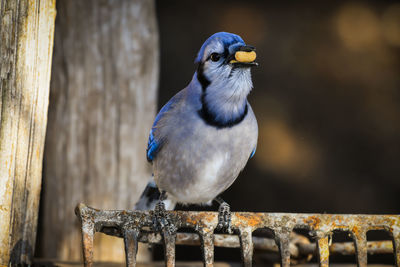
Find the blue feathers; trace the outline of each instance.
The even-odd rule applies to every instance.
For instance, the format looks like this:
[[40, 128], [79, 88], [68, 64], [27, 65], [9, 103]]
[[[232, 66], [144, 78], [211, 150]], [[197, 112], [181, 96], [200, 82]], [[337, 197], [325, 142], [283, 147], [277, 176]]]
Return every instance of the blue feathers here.
[[209, 37], [204, 43], [201, 48], [195, 60], [195, 63], [200, 63], [201, 60], [205, 51], [205, 49], [213, 40], [218, 39], [223, 43], [225, 47], [229, 47], [231, 44], [238, 43], [245, 44], [242, 38], [239, 36], [235, 34], [224, 32], [218, 32]]
[[156, 117], [152, 127], [150, 131], [147, 149], [146, 154], [148, 162], [152, 162], [161, 148], [162, 146], [163, 140], [160, 140], [162, 139], [156, 137], [157, 124], [159, 121], [166, 113], [171, 108], [173, 101], [173, 97], [168, 103], [164, 105]]
[[154, 137], [153, 132], [153, 127], [150, 132], [148, 143], [148, 145], [146, 153], [147, 157], [147, 161], [152, 162], [160, 148], [160, 144], [158, 143]]
[[249, 158], [250, 159], [253, 157], [256, 151], [256, 147], [255, 147], [252, 152]]

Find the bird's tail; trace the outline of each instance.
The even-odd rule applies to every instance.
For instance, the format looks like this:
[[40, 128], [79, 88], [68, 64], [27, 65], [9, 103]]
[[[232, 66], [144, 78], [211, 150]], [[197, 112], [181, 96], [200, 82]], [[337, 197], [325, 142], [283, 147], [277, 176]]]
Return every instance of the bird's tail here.
[[[153, 179], [147, 184], [147, 185], [138, 201], [135, 205], [134, 209], [137, 210], [154, 210], [156, 205], [159, 200], [161, 194], [156, 184]], [[170, 199], [167, 194], [167, 198], [163, 201], [165, 205], [166, 210], [172, 210], [176, 207], [176, 202]]]

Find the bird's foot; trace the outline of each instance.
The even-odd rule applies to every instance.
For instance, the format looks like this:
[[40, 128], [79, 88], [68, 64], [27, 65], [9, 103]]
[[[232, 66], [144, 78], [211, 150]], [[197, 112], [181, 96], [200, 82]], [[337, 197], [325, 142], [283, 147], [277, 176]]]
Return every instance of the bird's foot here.
[[156, 205], [154, 212], [153, 223], [153, 230], [157, 232], [163, 232], [167, 231], [169, 235], [173, 235], [177, 230], [176, 226], [172, 223], [168, 213], [166, 211], [164, 202], [161, 199]]
[[216, 229], [224, 231], [230, 234], [234, 233], [233, 232], [231, 228], [231, 213], [229, 204], [225, 202], [222, 202], [219, 207], [218, 224]]

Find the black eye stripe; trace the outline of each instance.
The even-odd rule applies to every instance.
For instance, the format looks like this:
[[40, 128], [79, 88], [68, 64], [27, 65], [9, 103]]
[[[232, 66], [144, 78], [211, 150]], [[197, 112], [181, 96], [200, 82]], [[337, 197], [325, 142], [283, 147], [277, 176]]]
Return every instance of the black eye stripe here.
[[227, 58], [229, 54], [229, 49], [226, 47], [225, 47], [223, 55], [225, 59], [226, 58]]

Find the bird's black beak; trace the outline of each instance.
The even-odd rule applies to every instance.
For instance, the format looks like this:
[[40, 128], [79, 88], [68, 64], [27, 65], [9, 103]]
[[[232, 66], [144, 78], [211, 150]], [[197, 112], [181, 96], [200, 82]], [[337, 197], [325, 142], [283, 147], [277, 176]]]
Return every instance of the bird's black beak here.
[[231, 64], [235, 67], [249, 67], [258, 66], [258, 62], [255, 62], [256, 56], [256, 50], [254, 46], [246, 45], [244, 46], [240, 46], [238, 50], [234, 53], [228, 56], [227, 61], [227, 63]]

